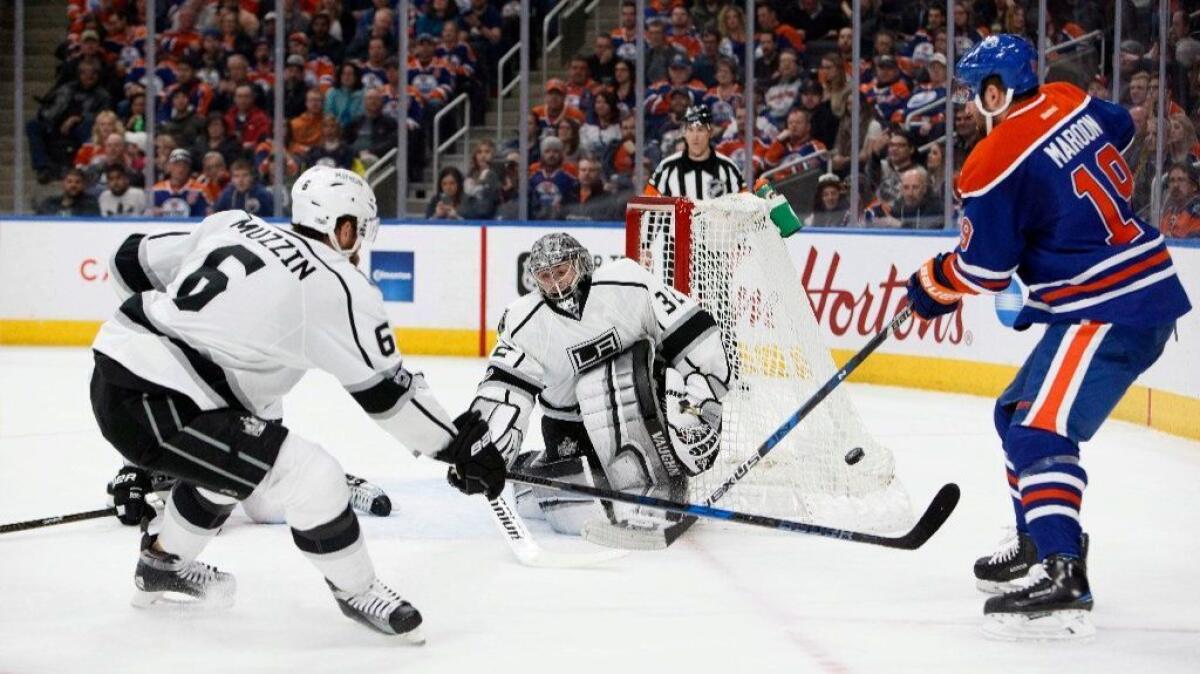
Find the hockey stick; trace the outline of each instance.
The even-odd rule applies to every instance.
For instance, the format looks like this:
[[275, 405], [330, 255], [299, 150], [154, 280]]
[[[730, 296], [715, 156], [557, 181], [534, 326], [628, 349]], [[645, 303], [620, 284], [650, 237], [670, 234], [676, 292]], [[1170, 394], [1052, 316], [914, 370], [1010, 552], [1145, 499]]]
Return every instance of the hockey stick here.
[[[705, 499], [702, 506], [712, 506], [740, 481], [798, 425], [814, 409], [896, 330], [912, 316], [912, 308], [906, 305], [890, 322], [844, 365], [770, 436], [759, 446], [755, 453], [738, 465], [722, 484]], [[658, 530], [649, 531], [625, 530], [616, 531], [611, 527], [584, 527], [583, 538], [598, 544], [637, 549], [662, 549], [668, 547], [696, 522], [696, 518], [685, 518], [679, 522]]]
[[911, 550], [919, 548], [939, 529], [956, 507], [960, 494], [959, 486], [952, 483], [944, 484], [914, 527], [902, 536], [890, 537], [835, 528], [695, 504], [678, 502], [645, 495], [630, 494], [517, 473], [509, 472], [508, 480], [606, 500], [650, 507], [672, 512], [719, 520], [737, 522], [767, 528], [854, 542], [873, 544], [885, 547]]
[[118, 514], [116, 506], [103, 509], [81, 512], [26, 521], [0, 525], [0, 534], [20, 531], [104, 517]]
[[510, 548], [519, 561], [526, 566], [546, 568], [577, 568], [593, 566], [626, 556], [628, 552], [621, 550], [601, 550], [591, 553], [567, 553], [551, 552], [544, 549], [534, 541], [524, 522], [518, 514], [514, 512], [502, 495], [489, 503], [495, 522], [504, 534]]

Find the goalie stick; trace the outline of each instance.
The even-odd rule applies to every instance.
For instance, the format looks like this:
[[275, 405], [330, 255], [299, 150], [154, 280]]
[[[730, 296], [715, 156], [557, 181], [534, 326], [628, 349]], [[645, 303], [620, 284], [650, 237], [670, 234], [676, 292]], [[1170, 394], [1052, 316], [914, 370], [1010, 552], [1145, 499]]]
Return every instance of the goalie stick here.
[[[904, 324], [912, 315], [912, 307], [905, 305], [903, 309], [895, 315], [885, 328], [878, 333], [799, 408], [787, 419], [758, 448], [755, 453], [742, 462], [703, 502], [702, 507], [712, 506], [740, 481], [769, 453], [814, 409], [835, 389], [872, 353], [887, 339], [889, 335]], [[582, 537], [591, 542], [612, 547], [642, 550], [664, 549], [669, 546], [691, 527], [697, 520], [691, 516], [661, 529], [644, 530], [598, 525], [590, 522], [585, 525], [581, 533]]]
[[103, 509], [81, 512], [7, 524], [0, 526], [0, 534], [27, 530], [49, 526], [100, 518], [119, 513], [115, 506]]
[[604, 500], [644, 506], [700, 517], [735, 522], [768, 528], [853, 542], [866, 543], [892, 548], [911, 550], [919, 548], [942, 526], [957, 505], [960, 494], [959, 487], [954, 482], [943, 485], [913, 528], [901, 536], [891, 537], [812, 524], [688, 503], [679, 502], [643, 495], [625, 493], [518, 473], [508, 472], [508, 480], [592, 497]]

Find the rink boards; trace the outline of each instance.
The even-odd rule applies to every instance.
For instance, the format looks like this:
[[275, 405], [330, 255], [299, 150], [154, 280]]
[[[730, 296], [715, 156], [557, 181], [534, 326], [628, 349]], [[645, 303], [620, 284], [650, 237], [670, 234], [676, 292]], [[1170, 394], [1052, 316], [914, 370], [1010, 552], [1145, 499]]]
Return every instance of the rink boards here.
[[[402, 350], [408, 353], [484, 356], [495, 339], [494, 328], [507, 304], [532, 288], [525, 266], [529, 245], [546, 231], [570, 231], [602, 262], [624, 254], [624, 229], [620, 223], [541, 222], [393, 222], [382, 228], [365, 271], [381, 289]], [[0, 232], [0, 344], [86, 345], [116, 305], [116, 296], [108, 286], [107, 258], [124, 237], [135, 232], [180, 228], [179, 223], [47, 218], [4, 219]], [[786, 241], [797, 271], [796, 288], [805, 287], [824, 337], [837, 359], [845, 360], [894, 314], [903, 299], [906, 276], [931, 254], [953, 247], [955, 234], [840, 230], [807, 230]], [[1005, 386], [1041, 334], [1037, 328], [1019, 334], [1008, 327], [1019, 297], [969, 299], [958, 314], [930, 323], [911, 324], [898, 338], [890, 340], [854, 374], [857, 381], [993, 396]], [[1194, 311], [1179, 322], [1177, 335], [1156, 365], [1123, 400], [1115, 416], [1188, 437], [1200, 437], [1200, 311]], [[1172, 244], [1171, 253], [1192, 302], [1200, 302], [1200, 246]]]

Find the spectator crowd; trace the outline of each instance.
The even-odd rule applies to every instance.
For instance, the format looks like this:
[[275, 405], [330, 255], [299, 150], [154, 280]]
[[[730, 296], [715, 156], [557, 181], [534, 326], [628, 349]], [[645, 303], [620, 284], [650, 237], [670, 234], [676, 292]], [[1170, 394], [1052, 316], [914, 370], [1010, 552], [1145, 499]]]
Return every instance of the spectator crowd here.
[[[957, 0], [949, 17], [941, 0], [862, 0], [861, 58], [855, 63], [849, 0], [757, 0], [751, 36], [742, 3], [728, 0], [647, 0], [643, 17], [632, 0], [623, 1], [617, 27], [597, 33], [558, 77], [548, 78], [524, 120], [531, 135], [528, 160], [530, 213], [537, 218], [621, 219], [626, 199], [636, 193], [636, 114], [644, 116], [644, 175], [682, 144], [684, 111], [701, 104], [712, 110], [716, 150], [778, 183], [805, 188], [786, 192], [807, 220], [820, 226], [943, 228], [945, 191], [982, 134], [963, 106], [947, 121], [948, 65], [986, 35], [1008, 31], [1038, 42], [1037, 0]], [[274, 142], [284, 143], [284, 181], [315, 164], [365, 171], [398, 143], [399, 87], [407, 88], [408, 178], [420, 181], [430, 154], [434, 115], [458, 96], [467, 95], [476, 125], [496, 99], [497, 62], [518, 36], [519, 4], [516, 0], [412, 0], [408, 17], [398, 17], [394, 0], [286, 0], [282, 18], [268, 0], [158, 0], [156, 69], [146, 73], [146, 2], [139, 0], [70, 0], [68, 37], [59, 48], [58, 80], [26, 127], [33, 167], [42, 183], [62, 179], [62, 193], [41, 204], [42, 213], [195, 216], [230, 208], [273, 214]], [[1122, 34], [1112, 33], [1114, 1], [1050, 0], [1046, 3], [1046, 80], [1071, 82], [1109, 100], [1113, 45], [1119, 45], [1120, 88], [1114, 98], [1131, 111], [1138, 133], [1124, 155], [1135, 176], [1134, 209], [1149, 220], [1156, 193], [1161, 204], [1160, 228], [1170, 237], [1200, 237], [1200, 13], [1184, 0], [1170, 0], [1169, 34], [1159, 36], [1157, 3], [1123, 1]], [[470, 146], [464, 166], [446, 166], [433, 179], [426, 217], [481, 219], [516, 216], [521, 153], [512, 128], [501, 143], [482, 141]], [[645, 105], [637, 107], [637, 22], [645, 27]], [[273, 38], [278, 20], [287, 34], [283, 81], [276, 83]], [[850, 214], [849, 175], [858, 165], [860, 213]], [[282, 87], [283, 139], [274, 137], [275, 87]], [[411, 56], [403, 65], [396, 57], [400, 26], [410, 33]], [[146, 118], [151, 105], [157, 119], [153, 152], [147, 147]], [[1167, 152], [1161, 177], [1155, 173], [1155, 150], [1161, 132]], [[748, 39], [753, 50], [754, 87], [743, 82]], [[1159, 86], [1166, 87], [1165, 125], [1156, 124]], [[533, 0], [538, 18], [555, 5], [554, 0]], [[1159, 83], [1159, 58], [1166, 58], [1167, 82]], [[952, 134], [953, 159], [947, 163], [945, 134]], [[859, 128], [851, 128], [855, 102], [861, 111]], [[753, 147], [745, 147], [746, 124], [752, 124]], [[155, 82], [153, 100], [147, 100], [147, 81]]]

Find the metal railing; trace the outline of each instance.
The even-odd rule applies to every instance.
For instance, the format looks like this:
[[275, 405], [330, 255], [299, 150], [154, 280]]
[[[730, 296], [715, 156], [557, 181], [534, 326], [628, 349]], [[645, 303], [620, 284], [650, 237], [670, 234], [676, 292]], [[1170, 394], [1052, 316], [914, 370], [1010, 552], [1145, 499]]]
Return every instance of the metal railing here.
[[1103, 58], [1105, 50], [1106, 40], [1103, 31], [1097, 30], [1085, 34], [1062, 43], [1051, 46], [1045, 50], [1046, 54], [1056, 53], [1082, 43], [1099, 39], [1101, 56]]
[[[563, 37], [561, 29], [562, 19], [574, 14], [582, 8], [586, 14], [593, 14], [598, 5], [599, 0], [594, 0], [585, 4], [584, 0], [563, 0], [547, 13], [543, 21], [542, 38], [542, 57], [540, 63], [543, 88], [548, 78], [550, 52], [560, 48]], [[557, 20], [558, 32], [552, 41], [549, 37], [552, 23]]]
[[943, 135], [929, 141], [917, 148], [917, 152], [922, 153], [928, 152], [928, 150], [937, 145], [944, 144], [946, 137], [945, 133]]
[[390, 150], [382, 156], [366, 170], [363, 177], [372, 188], [376, 187], [388, 178], [395, 172], [396, 160], [398, 153], [398, 147]]
[[519, 84], [522, 76], [519, 72], [507, 85], [504, 80], [505, 76], [505, 67], [509, 60], [519, 55], [522, 43], [518, 42], [499, 59], [497, 68], [498, 72], [498, 91], [496, 101], [496, 132], [495, 139], [498, 146], [502, 142], [504, 107], [505, 99], [509, 92]]
[[[435, 193], [439, 188], [438, 180], [440, 157], [441, 153], [452, 146], [454, 142], [466, 135], [470, 129], [470, 118], [471, 112], [469, 96], [461, 94], [435, 114], [433, 120], [433, 144], [432, 169]], [[461, 105], [465, 109], [463, 115], [463, 124], [444, 141], [440, 141], [441, 123], [442, 119]]]
[[[1106, 71], [1108, 55], [1106, 47], [1107, 42], [1104, 32], [1100, 30], [1096, 30], [1056, 45], [1051, 46], [1045, 50], [1045, 57], [1048, 63], [1051, 54], [1056, 54], [1088, 42], [1099, 41], [1097, 72], [1102, 74]], [[1082, 59], [1090, 55], [1090, 51], [1085, 51], [1079, 54], [1064, 55], [1064, 59], [1077, 58]]]
[[[824, 161], [826, 172], [832, 172], [832, 157], [829, 149], [823, 149], [813, 153], [795, 158], [778, 166], [774, 167], [759, 174], [758, 178], [764, 179], [803, 164], [809, 164], [815, 160]], [[803, 171], [810, 171], [814, 169], [807, 167]]]
[[915, 116], [920, 115], [930, 110], [944, 109], [946, 104], [945, 95], [927, 104], [919, 107], [906, 113], [903, 124], [906, 128], [910, 126], [910, 120]]
[[542, 74], [542, 85], [545, 86], [548, 76], [546, 67], [549, 61], [549, 53], [560, 45], [562, 40], [561, 21], [558, 26], [559, 31], [552, 42], [549, 37], [552, 23], [558, 20], [558, 15], [562, 13], [570, 6], [577, 4], [571, 0], [562, 0], [548, 12], [543, 20], [542, 33], [542, 57], [540, 63]]

